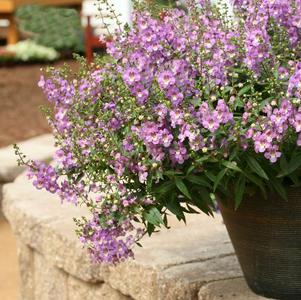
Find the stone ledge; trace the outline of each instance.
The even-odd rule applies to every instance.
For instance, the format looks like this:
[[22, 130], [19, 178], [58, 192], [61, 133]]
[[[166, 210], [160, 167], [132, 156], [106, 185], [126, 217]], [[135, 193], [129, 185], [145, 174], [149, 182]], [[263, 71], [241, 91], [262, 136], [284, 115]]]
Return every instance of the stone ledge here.
[[[52, 134], [46, 134], [18, 143], [22, 152], [24, 152], [28, 157], [30, 159], [42, 160], [43, 161], [50, 160], [52, 155], [54, 152], [54, 140]], [[13, 146], [9, 146], [0, 149], [0, 163], [1, 161], [0, 170], [0, 182], [4, 183], [11, 182], [22, 172], [23, 168], [17, 166], [17, 158], [14, 153]]]
[[224, 280], [207, 284], [200, 289], [198, 297], [199, 300], [257, 300], [263, 300], [267, 298], [256, 295], [249, 289], [246, 283], [244, 278], [240, 277], [242, 278], [230, 279]]
[[[4, 186], [3, 209], [20, 243], [20, 258], [21, 272], [22, 284], [26, 287], [26, 279], [32, 283], [28, 287], [21, 290], [40, 295], [38, 286], [50, 284], [44, 281], [50, 280], [48, 276], [40, 275], [44, 280], [35, 283], [26, 272], [32, 268], [34, 272], [45, 272], [25, 254], [31, 249], [33, 257], [42, 260], [47, 267], [44, 271], [51, 270], [64, 282], [64, 287], [55, 282], [51, 283], [51, 290], [59, 289], [66, 290], [77, 280], [79, 293], [91, 286], [102, 293], [104, 286], [113, 296], [113, 290], [118, 299], [125, 299], [150, 300], [192, 300], [197, 299], [199, 290], [208, 283], [242, 276], [242, 274], [226, 231], [220, 216], [216, 215], [214, 219], [203, 215], [196, 215], [187, 217], [187, 227], [174, 219], [170, 219], [172, 230], [163, 230], [151, 238], [145, 237], [143, 243], [144, 248], [135, 248], [135, 260], [125, 262], [115, 267], [110, 267], [91, 264], [88, 255], [75, 236], [72, 217], [86, 214], [85, 209], [65, 204], [61, 204], [58, 198], [45, 192], [34, 189], [23, 174], [17, 178], [15, 182]], [[78, 299], [67, 294], [66, 299], [71, 300]], [[92, 295], [90, 299], [101, 299]], [[34, 298], [44, 300], [51, 298]], [[31, 298], [23, 296], [25, 300]]]

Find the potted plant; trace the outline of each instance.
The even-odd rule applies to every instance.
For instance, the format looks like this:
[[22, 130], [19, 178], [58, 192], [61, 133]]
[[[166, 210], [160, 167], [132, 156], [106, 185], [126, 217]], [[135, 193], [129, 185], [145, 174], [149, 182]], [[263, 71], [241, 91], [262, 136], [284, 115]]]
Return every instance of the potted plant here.
[[29, 176], [37, 188], [43, 188], [76, 205], [86, 205], [91, 213], [91, 218], [76, 219], [78, 235], [96, 263], [117, 263], [133, 256], [132, 248], [146, 234], [151, 234], [162, 226], [168, 227], [168, 214], [174, 214], [180, 220], [185, 221], [185, 214], [203, 212], [211, 216], [216, 209], [221, 210], [249, 286], [258, 294], [281, 299], [301, 299], [301, 197], [300, 193], [301, 139], [301, 108], [300, 104], [301, 78], [300, 48], [301, 44], [301, 3], [297, 1], [238, 0], [234, 2], [234, 18], [225, 9], [203, 1], [187, 1], [185, 9], [167, 9], [161, 17], [153, 16], [144, 5], [136, 3], [132, 26], [117, 33], [107, 50], [110, 57], [105, 65], [96, 63], [97, 68], [85, 67], [75, 76], [68, 77], [66, 70], [51, 70], [49, 79], [42, 77], [39, 84], [54, 107], [53, 114], [48, 113], [48, 119], [53, 129], [57, 147], [54, 163], [49, 165], [39, 162], [27, 161], [16, 147], [21, 163], [29, 165]]

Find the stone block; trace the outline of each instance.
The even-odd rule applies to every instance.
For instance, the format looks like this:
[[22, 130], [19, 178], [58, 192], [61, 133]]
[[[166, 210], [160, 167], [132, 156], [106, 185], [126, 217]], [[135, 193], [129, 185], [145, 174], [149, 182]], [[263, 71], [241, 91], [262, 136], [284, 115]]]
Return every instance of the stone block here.
[[35, 288], [34, 295], [34, 300], [68, 300], [68, 291], [67, 280], [68, 276], [66, 273], [52, 265], [40, 254], [36, 251], [34, 254], [34, 284]]
[[[174, 219], [169, 219], [172, 229], [168, 230], [163, 229], [160, 233], [155, 234], [150, 238], [146, 237], [142, 240], [143, 248], [135, 248], [135, 261], [129, 261], [110, 269], [109, 276], [107, 280], [111, 286], [125, 294], [131, 295], [134, 299], [145, 300], [181, 299], [186, 300], [195, 298], [201, 285], [214, 280], [224, 278], [228, 278], [226, 274], [236, 277], [241, 275], [241, 271], [236, 259], [233, 255], [234, 251], [227, 234], [220, 215], [216, 215], [214, 219], [203, 215], [191, 215], [187, 217], [187, 225], [178, 222]], [[215, 267], [211, 274], [210, 269]], [[131, 277], [126, 275], [131, 273]]]
[[85, 282], [70, 276], [68, 279], [68, 288], [69, 300], [81, 300], [85, 299], [92, 300], [131, 300], [131, 298], [126, 296], [115, 290], [107, 284], [104, 283], [100, 284], [93, 284]]
[[20, 294], [22, 295], [21, 299], [24, 300], [33, 300], [34, 298], [34, 292], [35, 288], [34, 281], [34, 254], [33, 249], [32, 249], [23, 243], [19, 242], [18, 245], [18, 256], [19, 268], [21, 284], [20, 285]]
[[198, 297], [199, 300], [256, 300], [263, 300], [268, 298], [259, 296], [255, 294], [250, 290], [245, 281], [243, 277], [224, 280], [210, 283], [202, 287], [199, 292]]
[[108, 277], [106, 280], [113, 288], [119, 291], [124, 294], [130, 295], [133, 299], [138, 300], [159, 300], [159, 295], [158, 290], [159, 286], [158, 269], [146, 265], [142, 265], [137, 261], [129, 261], [110, 268], [110, 272]]
[[216, 257], [207, 260], [196, 262], [171, 267], [163, 271], [160, 275], [159, 282], [160, 282], [158, 299], [163, 300], [188, 300], [197, 299], [198, 291], [204, 284], [224, 279], [233, 278], [242, 276], [242, 272], [238, 263], [236, 256], [232, 254], [224, 256]]

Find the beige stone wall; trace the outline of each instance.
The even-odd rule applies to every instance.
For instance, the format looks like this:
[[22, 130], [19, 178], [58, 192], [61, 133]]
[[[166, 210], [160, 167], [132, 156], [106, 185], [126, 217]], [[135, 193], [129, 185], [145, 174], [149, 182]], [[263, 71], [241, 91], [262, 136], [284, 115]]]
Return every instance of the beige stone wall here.
[[91, 300], [106, 299], [165, 300], [193, 300], [198, 298], [199, 289], [208, 283], [241, 276], [241, 272], [221, 218], [218, 214], [214, 219], [203, 215], [188, 216], [188, 226], [170, 218], [172, 230], [163, 230], [151, 238], [145, 237], [143, 243], [144, 247], [135, 249], [136, 260], [131, 260], [116, 266], [93, 265], [86, 251], [79, 242], [74, 232], [75, 228], [72, 218], [86, 213], [85, 209], [66, 204], [62, 205], [57, 197], [46, 192], [35, 190], [28, 182], [25, 176], [21, 175], [14, 182], [4, 186], [4, 196], [3, 207], [5, 215], [10, 222], [19, 243], [19, 260], [22, 286], [21, 292], [23, 300], [69, 300], [86, 299]]
[[63, 270], [50, 263], [42, 254], [27, 246], [23, 243], [19, 243], [18, 252], [20, 271], [20, 275], [22, 284], [21, 289], [21, 300], [81, 300], [85, 299], [92, 300], [97, 299], [118, 300], [130, 300], [131, 298], [123, 295], [119, 292], [113, 289], [107, 283], [90, 283], [79, 279], [67, 273]]

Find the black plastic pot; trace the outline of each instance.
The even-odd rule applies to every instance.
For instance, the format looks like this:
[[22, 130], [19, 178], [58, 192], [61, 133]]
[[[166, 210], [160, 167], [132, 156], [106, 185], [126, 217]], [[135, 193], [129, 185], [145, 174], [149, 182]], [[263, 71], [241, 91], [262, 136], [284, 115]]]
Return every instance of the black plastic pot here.
[[229, 203], [220, 203], [221, 212], [226, 226], [248, 285], [257, 294], [276, 299], [301, 300], [301, 188], [290, 188], [288, 191], [288, 203], [275, 194], [270, 194], [265, 201], [262, 196], [256, 196], [244, 199], [241, 205], [236, 212]]

